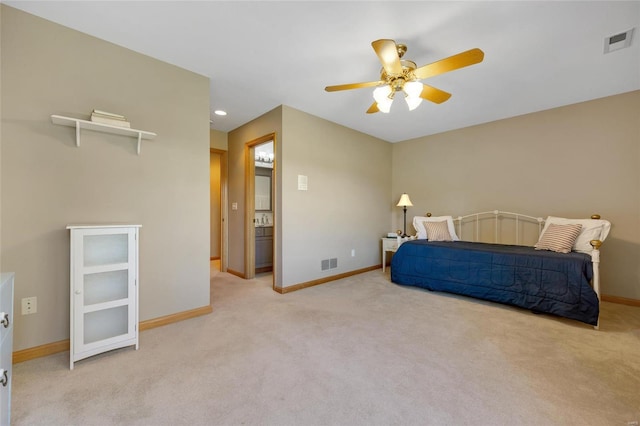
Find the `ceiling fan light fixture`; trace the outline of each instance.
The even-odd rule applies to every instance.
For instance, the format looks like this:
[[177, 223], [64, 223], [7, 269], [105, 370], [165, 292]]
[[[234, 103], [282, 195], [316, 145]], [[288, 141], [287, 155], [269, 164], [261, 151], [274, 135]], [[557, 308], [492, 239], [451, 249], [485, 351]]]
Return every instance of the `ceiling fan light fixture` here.
[[410, 96], [406, 96], [405, 99], [406, 102], [410, 111], [412, 111], [418, 107], [421, 104], [422, 100], [421, 98], [413, 98]]
[[417, 81], [409, 81], [404, 84], [403, 90], [406, 94], [405, 99], [410, 111], [414, 110], [421, 104], [422, 100], [420, 96], [423, 89], [423, 84]]
[[[325, 87], [325, 91], [330, 92], [370, 87], [375, 87], [373, 94], [375, 101], [366, 111], [367, 115], [379, 112], [388, 113], [396, 93], [402, 91], [410, 111], [416, 109], [425, 100], [440, 104], [448, 100], [451, 94], [431, 86], [418, 82], [422, 80], [482, 62], [484, 57], [484, 52], [478, 48], [474, 48], [423, 66], [417, 67], [415, 62], [402, 59], [406, 51], [406, 45], [400, 44], [390, 39], [380, 39], [372, 42], [371, 44], [382, 65], [379, 81], [374, 81], [337, 85]], [[614, 43], [623, 38], [623, 35], [617, 35], [610, 38], [609, 43]]]
[[412, 97], [419, 98], [421, 93], [423, 89], [423, 84], [417, 81], [409, 81], [404, 84], [403, 89], [406, 94], [410, 97]]
[[373, 96], [377, 104], [379, 111], [385, 113], [389, 113], [391, 105], [393, 101], [393, 93], [392, 89], [389, 85], [385, 85], [376, 88], [373, 92]]
[[380, 112], [385, 113], [389, 113], [393, 99], [386, 98], [386, 99], [381, 102], [377, 102], [377, 105]]

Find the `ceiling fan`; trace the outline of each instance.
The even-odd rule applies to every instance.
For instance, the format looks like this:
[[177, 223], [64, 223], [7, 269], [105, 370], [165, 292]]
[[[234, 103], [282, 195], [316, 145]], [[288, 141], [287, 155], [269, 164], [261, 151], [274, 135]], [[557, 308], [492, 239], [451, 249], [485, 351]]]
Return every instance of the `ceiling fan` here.
[[381, 112], [388, 113], [396, 93], [403, 92], [410, 111], [418, 107], [423, 99], [439, 104], [449, 99], [451, 94], [418, 81], [481, 62], [484, 57], [483, 51], [477, 48], [472, 49], [426, 65], [418, 68], [413, 61], [401, 59], [407, 50], [407, 46], [403, 44], [397, 44], [394, 40], [386, 39], [381, 39], [372, 42], [372, 46], [383, 66], [379, 81], [338, 85], [325, 87], [326, 91], [330, 92], [377, 86], [373, 93], [375, 101], [366, 112], [371, 113]]

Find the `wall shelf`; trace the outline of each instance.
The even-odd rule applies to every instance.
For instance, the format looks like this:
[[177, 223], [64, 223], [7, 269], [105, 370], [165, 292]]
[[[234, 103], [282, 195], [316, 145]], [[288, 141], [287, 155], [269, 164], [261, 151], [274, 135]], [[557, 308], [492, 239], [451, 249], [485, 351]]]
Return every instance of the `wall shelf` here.
[[75, 118], [57, 115], [51, 115], [51, 119], [54, 124], [62, 125], [76, 128], [76, 146], [80, 147], [80, 130], [83, 129], [131, 137], [137, 138], [137, 153], [140, 154], [142, 139], [149, 140], [156, 138], [156, 134], [151, 132], [116, 126]]

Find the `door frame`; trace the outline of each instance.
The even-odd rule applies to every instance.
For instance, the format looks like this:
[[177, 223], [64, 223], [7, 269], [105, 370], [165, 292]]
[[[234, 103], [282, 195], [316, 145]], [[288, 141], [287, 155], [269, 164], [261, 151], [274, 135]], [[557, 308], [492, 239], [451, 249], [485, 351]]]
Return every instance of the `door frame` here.
[[[264, 143], [272, 141], [274, 145], [274, 153], [276, 153], [276, 133], [274, 132], [260, 137], [245, 143], [245, 209], [244, 213], [245, 225], [245, 263], [244, 279], [251, 279], [255, 277], [255, 226], [254, 222], [255, 212], [255, 147]], [[276, 191], [277, 161], [278, 159], [276, 155], [273, 164], [272, 195], [273, 229], [273, 255], [272, 288], [275, 288], [276, 264], [276, 245], [277, 225], [276, 214], [277, 202]]]

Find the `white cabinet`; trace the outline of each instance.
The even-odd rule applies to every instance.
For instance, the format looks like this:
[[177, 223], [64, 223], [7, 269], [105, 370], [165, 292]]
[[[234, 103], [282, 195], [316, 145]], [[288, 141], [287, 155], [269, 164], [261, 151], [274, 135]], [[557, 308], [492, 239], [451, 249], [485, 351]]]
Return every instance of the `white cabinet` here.
[[389, 252], [395, 253], [400, 245], [404, 242], [408, 240], [408, 238], [396, 237], [395, 238], [383, 237], [382, 240], [382, 270], [384, 274], [386, 268], [387, 258], [386, 253]]
[[0, 426], [10, 425], [11, 390], [12, 370], [13, 306], [14, 277], [14, 273], [2, 273], [0, 276]]
[[107, 351], [133, 345], [138, 349], [138, 240], [140, 225], [71, 225], [66, 228], [71, 230], [70, 274], [70, 370], [74, 368], [74, 362]]

